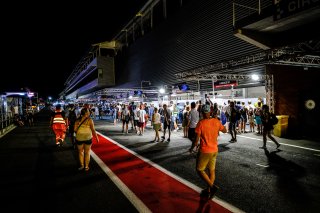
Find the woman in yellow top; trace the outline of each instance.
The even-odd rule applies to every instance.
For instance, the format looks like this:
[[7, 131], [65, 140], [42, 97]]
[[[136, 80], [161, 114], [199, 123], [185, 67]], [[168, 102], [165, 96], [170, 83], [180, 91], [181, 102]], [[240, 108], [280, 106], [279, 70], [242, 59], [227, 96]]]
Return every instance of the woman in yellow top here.
[[86, 108], [82, 108], [80, 114], [79, 118], [76, 120], [74, 128], [74, 132], [76, 133], [76, 142], [78, 150], [79, 159], [80, 165], [79, 170], [83, 170], [87, 171], [89, 170], [90, 154], [93, 136], [95, 137], [97, 142], [99, 142], [99, 139], [94, 127], [94, 123], [92, 119], [90, 117], [90, 111]]

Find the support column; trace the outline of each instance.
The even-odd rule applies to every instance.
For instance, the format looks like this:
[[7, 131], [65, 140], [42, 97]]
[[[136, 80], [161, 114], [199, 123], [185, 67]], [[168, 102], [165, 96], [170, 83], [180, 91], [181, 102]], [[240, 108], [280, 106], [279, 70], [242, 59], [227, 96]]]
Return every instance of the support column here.
[[266, 97], [266, 102], [268, 103], [266, 103], [269, 107], [270, 111], [274, 113], [274, 107], [275, 103], [274, 96], [274, 79], [273, 75], [266, 75], [265, 80]]

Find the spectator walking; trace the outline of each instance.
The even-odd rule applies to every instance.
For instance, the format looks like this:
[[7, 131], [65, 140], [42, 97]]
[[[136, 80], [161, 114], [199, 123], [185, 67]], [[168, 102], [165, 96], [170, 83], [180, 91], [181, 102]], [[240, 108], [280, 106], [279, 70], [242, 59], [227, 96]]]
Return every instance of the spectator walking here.
[[241, 108], [240, 109], [240, 124], [239, 128], [240, 133], [246, 133], [246, 128], [247, 118], [248, 110], [245, 105], [245, 102], [240, 103], [242, 104]]
[[[218, 144], [217, 137], [218, 139], [219, 130], [226, 134], [226, 128], [222, 124], [217, 118], [211, 118], [210, 116], [211, 112], [210, 105], [203, 105], [202, 108], [203, 119], [198, 122], [195, 130], [196, 136], [189, 151], [191, 153], [194, 148], [198, 146], [198, 142], [200, 141], [200, 145], [198, 150], [197, 157], [196, 169], [198, 174], [202, 180], [206, 183], [208, 187], [202, 191], [202, 196], [207, 196], [211, 199], [215, 194], [218, 189], [215, 183], [215, 172], [216, 162], [218, 151]], [[209, 173], [208, 175], [206, 171], [208, 169]]]
[[179, 110], [176, 104], [174, 103], [172, 103], [171, 107], [170, 105], [171, 117], [172, 119], [171, 120], [172, 124], [171, 129], [172, 127], [171, 131], [172, 129], [175, 133], [178, 129], [179, 130], [177, 121], [178, 119], [178, 114]]
[[128, 134], [128, 126], [130, 119], [130, 111], [128, 107], [128, 104], [125, 104], [122, 109], [121, 113], [122, 125], [122, 133]]
[[183, 112], [183, 116], [182, 125], [184, 136], [186, 139], [188, 136], [188, 129], [189, 115], [190, 107], [186, 105], [184, 110]]
[[138, 132], [139, 124], [138, 125], [139, 121], [139, 116], [138, 116], [140, 108], [135, 105], [133, 105], [133, 119], [134, 129], [137, 135]]
[[145, 127], [146, 115], [147, 117], [146, 111], [144, 109], [144, 104], [140, 104], [140, 109], [137, 113], [138, 119], [139, 117], [138, 123], [139, 131], [139, 135], [143, 136]]
[[195, 129], [197, 124], [199, 120], [199, 113], [196, 108], [196, 104], [195, 102], [191, 102], [191, 109], [189, 114], [188, 123], [188, 136], [191, 141], [194, 141], [195, 139]]
[[117, 123], [117, 108], [118, 107], [114, 106], [113, 105], [112, 110], [113, 124], [116, 125]]
[[90, 116], [90, 111], [86, 108], [82, 108], [80, 114], [79, 118], [77, 119], [75, 123], [74, 130], [76, 133], [76, 142], [78, 150], [79, 161], [80, 165], [79, 170], [83, 170], [87, 171], [89, 170], [90, 156], [91, 146], [93, 141], [92, 139], [94, 135], [96, 142], [100, 142], [97, 134], [96, 133], [93, 120]]
[[75, 138], [74, 133], [74, 129], [75, 123], [77, 119], [76, 109], [74, 105], [75, 104], [69, 104], [68, 114], [67, 118], [68, 116], [69, 128], [69, 132], [70, 142], [71, 142], [74, 149], [76, 148]]
[[161, 103], [159, 103], [158, 113], [160, 114], [161, 118], [160, 117], [161, 125], [159, 132], [160, 131], [164, 130], [163, 129], [164, 120], [163, 111], [163, 107]]
[[261, 106], [262, 108], [262, 103], [263, 102], [259, 101], [258, 100], [257, 105], [254, 110], [254, 114], [255, 122], [257, 126], [257, 130], [258, 132], [256, 133], [261, 134], [262, 134], [262, 124], [261, 117], [262, 111]]
[[131, 102], [128, 107], [130, 113], [130, 117], [129, 121], [131, 124], [131, 129], [133, 130], [135, 128], [134, 123], [134, 102]]
[[161, 124], [160, 118], [160, 114], [158, 112], [158, 108], [154, 107], [152, 115], [152, 120], [153, 128], [155, 131], [155, 137], [154, 142], [159, 142], [160, 140], [159, 131]]
[[248, 108], [247, 112], [250, 129], [250, 132], [254, 132], [255, 130], [254, 112], [254, 107], [251, 103], [251, 101], [248, 101], [248, 105], [247, 108]]
[[163, 134], [162, 138], [163, 142], [165, 139], [166, 131], [168, 128], [168, 137], [167, 142], [170, 142], [171, 130], [171, 111], [168, 109], [167, 104], [163, 104], [163, 119], [164, 117], [163, 126]]
[[240, 116], [239, 115], [239, 111], [236, 109], [234, 101], [230, 101], [229, 106], [226, 111], [226, 115], [229, 122], [229, 127], [228, 129], [231, 136], [231, 140], [228, 142], [237, 142], [237, 138], [236, 137], [237, 133], [236, 128], [237, 121]]
[[[155, 109], [154, 104], [151, 104], [149, 108], [148, 109], [149, 112], [148, 113], [149, 117], [152, 118], [154, 111], [154, 107]], [[151, 118], [150, 120], [151, 120], [151, 126], [153, 126], [153, 123], [152, 122], [153, 122]]]
[[267, 135], [276, 145], [277, 150], [280, 146], [280, 145], [276, 140], [275, 138], [271, 136], [271, 133], [273, 129], [273, 125], [275, 125], [278, 121], [278, 120], [274, 114], [269, 111], [269, 106], [265, 104], [265, 105], [262, 106], [262, 111], [261, 118], [262, 126], [263, 142], [263, 146], [259, 148], [266, 149]]

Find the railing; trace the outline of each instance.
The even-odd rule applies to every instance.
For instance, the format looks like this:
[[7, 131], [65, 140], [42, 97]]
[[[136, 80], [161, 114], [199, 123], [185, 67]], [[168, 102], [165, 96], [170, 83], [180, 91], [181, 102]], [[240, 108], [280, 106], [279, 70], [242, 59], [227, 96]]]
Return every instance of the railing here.
[[[235, 2], [233, 2], [233, 19], [232, 24], [233, 22], [233, 27], [235, 27], [236, 20], [252, 14], [253, 13], [258, 12], [259, 15], [261, 12], [261, 5], [260, 0], [258, 2], [258, 6], [257, 8], [251, 7], [244, 5], [239, 4]], [[236, 17], [236, 8], [240, 8], [243, 10], [237, 10], [237, 15], [238, 13], [239, 17]]]
[[12, 126], [14, 123], [14, 117], [11, 112], [6, 112], [8, 113], [1, 113], [0, 122], [0, 135], [4, 134], [8, 128]]

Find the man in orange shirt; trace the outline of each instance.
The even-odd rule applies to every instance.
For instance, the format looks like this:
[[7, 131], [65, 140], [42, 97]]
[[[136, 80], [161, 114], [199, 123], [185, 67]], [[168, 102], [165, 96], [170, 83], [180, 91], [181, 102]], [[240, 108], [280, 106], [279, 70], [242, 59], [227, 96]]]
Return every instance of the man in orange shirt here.
[[[201, 110], [203, 115], [203, 119], [198, 122], [195, 130], [196, 134], [196, 138], [188, 152], [193, 152], [194, 147], [197, 147], [198, 142], [200, 141], [200, 144], [197, 156], [196, 170], [200, 177], [205, 181], [209, 188], [202, 190], [202, 195], [208, 196], [211, 200], [213, 198], [215, 193], [219, 188], [214, 184], [215, 180], [215, 170], [216, 160], [218, 152], [218, 144], [217, 140], [219, 131], [226, 133], [226, 128], [222, 124], [217, 118], [210, 118], [211, 109], [210, 111], [210, 105], [204, 105]], [[209, 171], [209, 175], [206, 172], [207, 167]]]

